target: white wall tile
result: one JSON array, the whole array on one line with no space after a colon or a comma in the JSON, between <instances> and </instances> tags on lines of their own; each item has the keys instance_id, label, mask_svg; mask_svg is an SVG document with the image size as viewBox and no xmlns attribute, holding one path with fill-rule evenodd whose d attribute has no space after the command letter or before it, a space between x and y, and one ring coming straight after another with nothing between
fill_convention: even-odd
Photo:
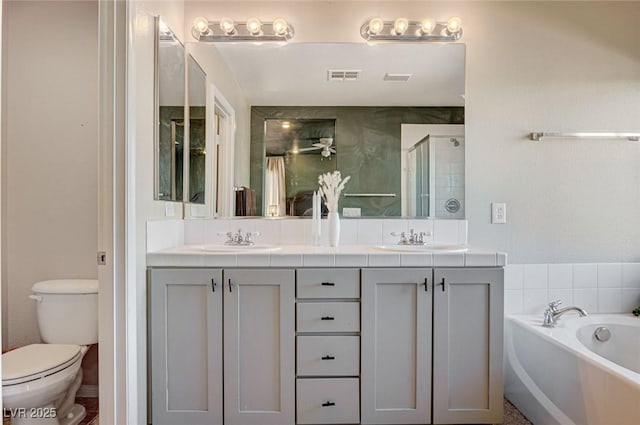
<instances>
[{"instance_id":1,"label":"white wall tile","mask_svg":"<svg viewBox=\"0 0 640 425\"><path fill-rule=\"evenodd\" d=\"M546 264L524 264L523 267L523 285L524 289L547 289L548 285L547 281L548 277L548 268Z\"/></svg>"},{"instance_id":2,"label":"white wall tile","mask_svg":"<svg viewBox=\"0 0 640 425\"><path fill-rule=\"evenodd\" d=\"M353 219L341 219L340 246L349 245L354 245L358 244L357 233L357 220ZM325 232L327 237L328 239L328 231L323 231L323 237ZM328 224L327 227L328 230Z\"/></svg>"},{"instance_id":3,"label":"white wall tile","mask_svg":"<svg viewBox=\"0 0 640 425\"><path fill-rule=\"evenodd\" d=\"M255 231L260 232L260 235L254 238L255 242L259 244L281 244L281 220L269 219L259 219L261 220L256 220Z\"/></svg>"},{"instance_id":4,"label":"white wall tile","mask_svg":"<svg viewBox=\"0 0 640 425\"><path fill-rule=\"evenodd\" d=\"M572 289L573 272L571 264L548 264L548 285L549 289Z\"/></svg>"},{"instance_id":5,"label":"white wall tile","mask_svg":"<svg viewBox=\"0 0 640 425\"><path fill-rule=\"evenodd\" d=\"M519 264L515 265L506 265L504 273L505 289L515 290L516 289L523 289L523 265Z\"/></svg>"},{"instance_id":6,"label":"white wall tile","mask_svg":"<svg viewBox=\"0 0 640 425\"><path fill-rule=\"evenodd\" d=\"M598 312L598 296L597 289L593 288L587 289L573 289L573 304L584 309L589 313L594 313Z\"/></svg>"},{"instance_id":7,"label":"white wall tile","mask_svg":"<svg viewBox=\"0 0 640 425\"><path fill-rule=\"evenodd\" d=\"M185 245L190 245L201 244L205 243L205 230L206 220L200 220L193 219L189 220L185 220L184 222L185 242L184 240Z\"/></svg>"},{"instance_id":8,"label":"white wall tile","mask_svg":"<svg viewBox=\"0 0 640 425\"><path fill-rule=\"evenodd\" d=\"M307 229L307 220L283 220L281 224L281 243L285 245L298 245L310 243L310 238L306 237L310 234L310 229Z\"/></svg>"},{"instance_id":9,"label":"white wall tile","mask_svg":"<svg viewBox=\"0 0 640 425\"><path fill-rule=\"evenodd\" d=\"M615 263L609 263L607 264L598 264L597 267L598 272L597 273L598 276L597 285L600 288L622 288L622 265Z\"/></svg>"},{"instance_id":10,"label":"white wall tile","mask_svg":"<svg viewBox=\"0 0 640 425\"><path fill-rule=\"evenodd\" d=\"M542 315L545 308L547 308L549 300L548 295L547 289L523 289L523 312L527 314L538 314Z\"/></svg>"},{"instance_id":11,"label":"white wall tile","mask_svg":"<svg viewBox=\"0 0 640 425\"><path fill-rule=\"evenodd\" d=\"M640 263L624 263L622 266L622 282L623 288L640 288Z\"/></svg>"},{"instance_id":12,"label":"white wall tile","mask_svg":"<svg viewBox=\"0 0 640 425\"><path fill-rule=\"evenodd\" d=\"M206 220L204 223L204 243L223 243L227 238L223 235L219 235L219 233L234 232L238 230L231 227L228 220L223 220L218 219L214 220Z\"/></svg>"},{"instance_id":13,"label":"white wall tile","mask_svg":"<svg viewBox=\"0 0 640 425\"><path fill-rule=\"evenodd\" d=\"M465 246L468 242L468 221L466 220L462 220L458 221L458 244L465 244Z\"/></svg>"},{"instance_id":14,"label":"white wall tile","mask_svg":"<svg viewBox=\"0 0 640 425\"><path fill-rule=\"evenodd\" d=\"M567 306L572 305L573 301L573 291L570 289L549 289L548 294L549 302L553 301L558 300L562 301L563 306Z\"/></svg>"},{"instance_id":15,"label":"white wall tile","mask_svg":"<svg viewBox=\"0 0 640 425\"><path fill-rule=\"evenodd\" d=\"M598 289L598 313L622 313L622 288L604 288L602 289Z\"/></svg>"},{"instance_id":16,"label":"white wall tile","mask_svg":"<svg viewBox=\"0 0 640 425\"><path fill-rule=\"evenodd\" d=\"M576 289L597 288L597 264L573 264L573 288Z\"/></svg>"},{"instance_id":17,"label":"white wall tile","mask_svg":"<svg viewBox=\"0 0 640 425\"><path fill-rule=\"evenodd\" d=\"M628 289L622 288L622 313L628 313L632 312L635 308L640 307L640 289Z\"/></svg>"},{"instance_id":18,"label":"white wall tile","mask_svg":"<svg viewBox=\"0 0 640 425\"><path fill-rule=\"evenodd\" d=\"M434 220L434 244L457 244L459 235L459 226L457 220Z\"/></svg>"},{"instance_id":19,"label":"white wall tile","mask_svg":"<svg viewBox=\"0 0 640 425\"><path fill-rule=\"evenodd\" d=\"M429 243L433 243L434 237L433 239L434 225L434 220L428 219L415 219L407 221L407 229L413 228L417 232L425 232L428 236L424 237L425 242Z\"/></svg>"},{"instance_id":20,"label":"white wall tile","mask_svg":"<svg viewBox=\"0 0 640 425\"><path fill-rule=\"evenodd\" d=\"M409 230L407 225L407 221L401 219L397 220L393 219L394 220L385 220L382 224L382 240L383 244L396 244L400 241L400 236L392 236L391 233L395 233L399 234L403 231L409 238ZM418 232L416 229L412 228L414 232Z\"/></svg>"},{"instance_id":21,"label":"white wall tile","mask_svg":"<svg viewBox=\"0 0 640 425\"><path fill-rule=\"evenodd\" d=\"M146 226L147 234L146 242L147 246L147 251L155 251L168 248L170 247L184 244L184 225L183 220L154 220L152 221L148 221Z\"/></svg>"},{"instance_id":22,"label":"white wall tile","mask_svg":"<svg viewBox=\"0 0 640 425\"><path fill-rule=\"evenodd\" d=\"M357 240L358 244L365 245L373 245L382 244L382 234L383 230L382 221L384 220L375 220L364 219L360 220L357 220Z\"/></svg>"},{"instance_id":23,"label":"white wall tile","mask_svg":"<svg viewBox=\"0 0 640 425\"><path fill-rule=\"evenodd\" d=\"M506 290L504 300L504 314L520 314L524 312L523 305L523 290Z\"/></svg>"}]
</instances>

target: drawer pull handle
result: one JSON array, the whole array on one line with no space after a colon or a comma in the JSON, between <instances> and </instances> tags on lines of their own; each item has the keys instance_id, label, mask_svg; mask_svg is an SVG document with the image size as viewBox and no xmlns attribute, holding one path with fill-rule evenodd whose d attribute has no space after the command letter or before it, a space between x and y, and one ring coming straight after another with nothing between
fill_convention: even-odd
<instances>
[{"instance_id":1,"label":"drawer pull handle","mask_svg":"<svg viewBox=\"0 0 640 425\"><path fill-rule=\"evenodd\" d=\"M322 407L328 407L335 406L335 402L328 401L324 403L323 402Z\"/></svg>"},{"instance_id":2,"label":"drawer pull handle","mask_svg":"<svg viewBox=\"0 0 640 425\"><path fill-rule=\"evenodd\" d=\"M335 356L331 356L327 355L320 358L323 360L335 360Z\"/></svg>"},{"instance_id":3,"label":"drawer pull handle","mask_svg":"<svg viewBox=\"0 0 640 425\"><path fill-rule=\"evenodd\" d=\"M445 292L445 278L443 277L441 282L440 285L442 285L442 292Z\"/></svg>"},{"instance_id":4,"label":"drawer pull handle","mask_svg":"<svg viewBox=\"0 0 640 425\"><path fill-rule=\"evenodd\" d=\"M428 292L428 280L426 277L424 280L425 292Z\"/></svg>"},{"instance_id":5,"label":"drawer pull handle","mask_svg":"<svg viewBox=\"0 0 640 425\"><path fill-rule=\"evenodd\" d=\"M335 318L330 316L325 316L320 318L322 319L320 320L324 320L323 321L327 320L332 321L330 320L335 320Z\"/></svg>"},{"instance_id":6,"label":"drawer pull handle","mask_svg":"<svg viewBox=\"0 0 640 425\"><path fill-rule=\"evenodd\" d=\"M335 283L331 282L322 282L321 285L324 286L335 286Z\"/></svg>"}]
</instances>

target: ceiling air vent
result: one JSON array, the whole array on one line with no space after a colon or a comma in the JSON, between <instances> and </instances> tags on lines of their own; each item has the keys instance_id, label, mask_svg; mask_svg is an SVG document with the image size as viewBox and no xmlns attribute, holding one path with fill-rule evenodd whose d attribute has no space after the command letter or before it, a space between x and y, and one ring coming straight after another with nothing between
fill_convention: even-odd
<instances>
[{"instance_id":1,"label":"ceiling air vent","mask_svg":"<svg viewBox=\"0 0 640 425\"><path fill-rule=\"evenodd\" d=\"M359 76L360 70L328 70L327 77L328 81L356 81Z\"/></svg>"},{"instance_id":2,"label":"ceiling air vent","mask_svg":"<svg viewBox=\"0 0 640 425\"><path fill-rule=\"evenodd\" d=\"M413 74L406 74L390 73L386 73L384 77L384 81L394 81L405 82L409 80L412 75Z\"/></svg>"}]
</instances>

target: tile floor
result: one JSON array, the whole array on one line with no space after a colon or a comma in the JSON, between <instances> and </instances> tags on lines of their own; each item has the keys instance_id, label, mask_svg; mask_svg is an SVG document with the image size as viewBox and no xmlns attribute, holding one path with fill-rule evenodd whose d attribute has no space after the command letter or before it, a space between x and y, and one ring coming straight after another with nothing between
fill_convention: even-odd
<instances>
[{"instance_id":1,"label":"tile floor","mask_svg":"<svg viewBox=\"0 0 640 425\"><path fill-rule=\"evenodd\" d=\"M532 423L512 404L506 399L504 399L504 420L503 425L532 425Z\"/></svg>"}]
</instances>

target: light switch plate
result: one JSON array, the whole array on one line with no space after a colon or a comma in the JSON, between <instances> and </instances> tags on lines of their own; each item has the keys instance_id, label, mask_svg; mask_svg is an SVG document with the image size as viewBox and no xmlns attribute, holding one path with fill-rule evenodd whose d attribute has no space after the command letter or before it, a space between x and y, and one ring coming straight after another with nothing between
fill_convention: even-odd
<instances>
[{"instance_id":1,"label":"light switch plate","mask_svg":"<svg viewBox=\"0 0 640 425\"><path fill-rule=\"evenodd\" d=\"M492 207L491 220L492 224L506 224L506 203L492 203Z\"/></svg>"}]
</instances>

